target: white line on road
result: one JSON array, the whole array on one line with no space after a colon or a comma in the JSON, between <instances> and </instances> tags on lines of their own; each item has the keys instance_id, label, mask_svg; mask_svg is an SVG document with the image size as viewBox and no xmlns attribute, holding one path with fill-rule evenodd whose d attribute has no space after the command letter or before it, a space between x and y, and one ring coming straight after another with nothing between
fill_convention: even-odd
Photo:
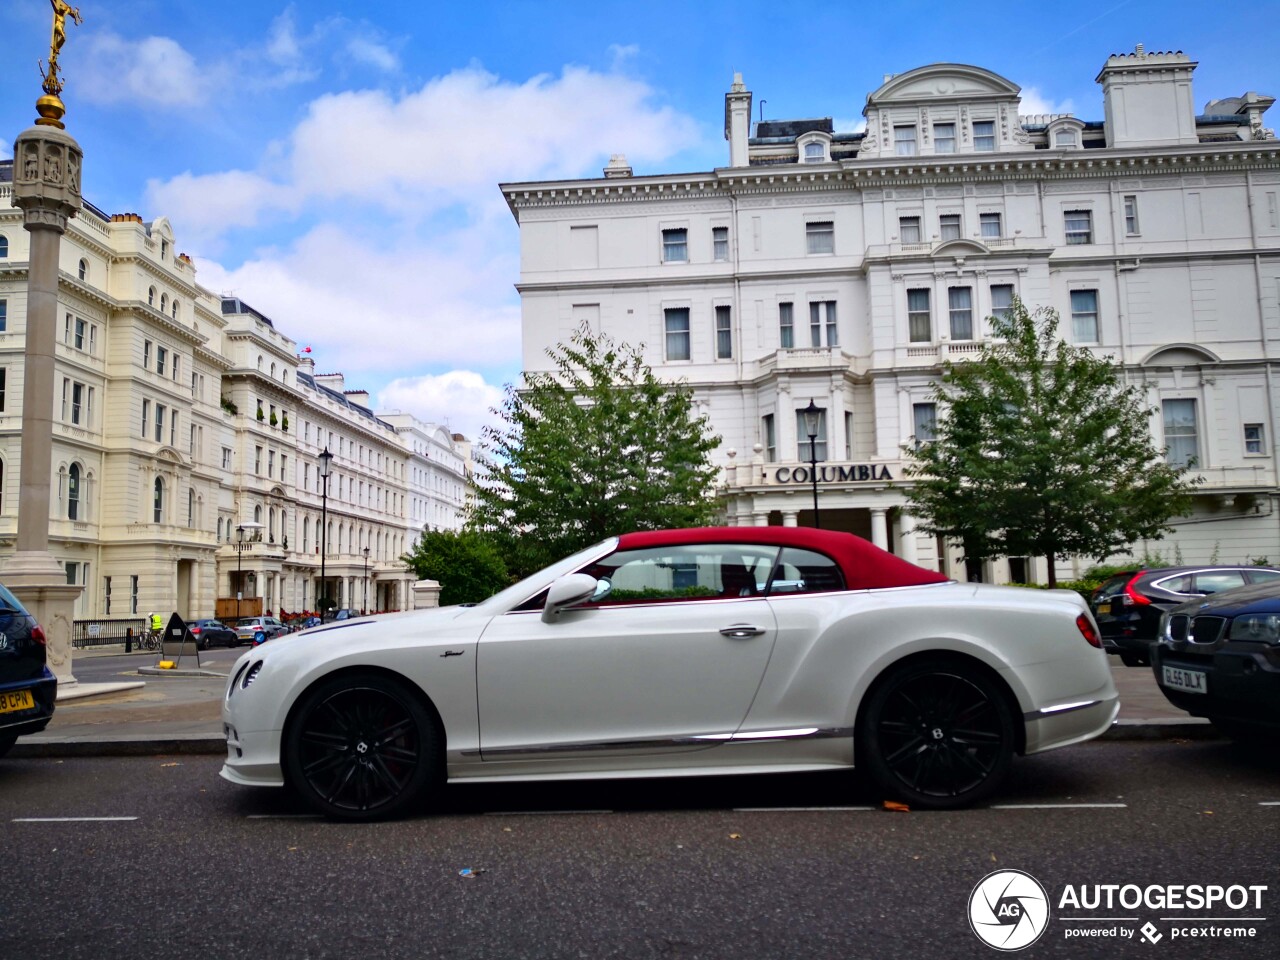
<instances>
[{"instance_id":1,"label":"white line on road","mask_svg":"<svg viewBox=\"0 0 1280 960\"><path fill-rule=\"evenodd\" d=\"M135 821L139 818L135 816L125 816L121 817L60 817L38 818L15 818L10 822L17 823L51 823L74 822L108 822Z\"/></svg>"},{"instance_id":2,"label":"white line on road","mask_svg":"<svg viewBox=\"0 0 1280 960\"><path fill-rule=\"evenodd\" d=\"M289 813L287 814L251 814L246 816L247 819L320 819L323 815L308 813Z\"/></svg>"},{"instance_id":3,"label":"white line on road","mask_svg":"<svg viewBox=\"0 0 1280 960\"><path fill-rule=\"evenodd\" d=\"M993 804L988 809L1003 809L1007 810L1030 809L1105 809L1126 808L1128 804L1120 803L1048 803L1044 804Z\"/></svg>"},{"instance_id":4,"label":"white line on road","mask_svg":"<svg viewBox=\"0 0 1280 960\"><path fill-rule=\"evenodd\" d=\"M1265 801L1263 802L1259 802L1259 805L1266 806L1280 806L1280 801Z\"/></svg>"},{"instance_id":5,"label":"white line on road","mask_svg":"<svg viewBox=\"0 0 1280 960\"><path fill-rule=\"evenodd\" d=\"M733 812L743 813L762 812L829 812L874 811L876 807L866 806L815 806L811 807L767 807L733 808Z\"/></svg>"},{"instance_id":6,"label":"white line on road","mask_svg":"<svg viewBox=\"0 0 1280 960\"><path fill-rule=\"evenodd\" d=\"M575 810L538 810L516 811L489 811L484 814L488 816L517 816L591 814L613 814L612 810L599 809L589 810Z\"/></svg>"}]
</instances>

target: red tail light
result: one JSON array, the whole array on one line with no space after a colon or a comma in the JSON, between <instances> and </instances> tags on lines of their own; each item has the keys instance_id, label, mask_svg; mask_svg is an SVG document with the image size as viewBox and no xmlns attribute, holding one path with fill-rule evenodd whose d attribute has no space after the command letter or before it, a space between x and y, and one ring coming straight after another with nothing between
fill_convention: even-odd
<instances>
[{"instance_id":1,"label":"red tail light","mask_svg":"<svg viewBox=\"0 0 1280 960\"><path fill-rule=\"evenodd\" d=\"M201 633L202 628L198 626L194 626L189 628L190 632L195 635L197 635Z\"/></svg>"},{"instance_id":2,"label":"red tail light","mask_svg":"<svg viewBox=\"0 0 1280 960\"><path fill-rule=\"evenodd\" d=\"M1136 592L1133 587L1134 584L1141 575L1141 572L1130 579L1123 590L1130 603L1136 605L1149 605L1152 600Z\"/></svg>"},{"instance_id":3,"label":"red tail light","mask_svg":"<svg viewBox=\"0 0 1280 960\"><path fill-rule=\"evenodd\" d=\"M37 623L34 623L31 633L32 639L43 646L47 645L47 639L41 626Z\"/></svg>"},{"instance_id":4,"label":"red tail light","mask_svg":"<svg viewBox=\"0 0 1280 960\"><path fill-rule=\"evenodd\" d=\"M1088 643L1095 647L1100 648L1102 646L1100 637L1088 616L1082 613L1076 619L1076 625L1082 635Z\"/></svg>"}]
</instances>

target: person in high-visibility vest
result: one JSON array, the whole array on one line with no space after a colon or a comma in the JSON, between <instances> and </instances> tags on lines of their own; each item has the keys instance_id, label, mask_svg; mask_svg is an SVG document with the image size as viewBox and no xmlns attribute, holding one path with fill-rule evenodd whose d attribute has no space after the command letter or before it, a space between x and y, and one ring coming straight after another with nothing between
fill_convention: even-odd
<instances>
[{"instance_id":1,"label":"person in high-visibility vest","mask_svg":"<svg viewBox=\"0 0 1280 960\"><path fill-rule=\"evenodd\" d=\"M158 634L163 628L163 617L158 613L152 613L150 619L151 630Z\"/></svg>"}]
</instances>

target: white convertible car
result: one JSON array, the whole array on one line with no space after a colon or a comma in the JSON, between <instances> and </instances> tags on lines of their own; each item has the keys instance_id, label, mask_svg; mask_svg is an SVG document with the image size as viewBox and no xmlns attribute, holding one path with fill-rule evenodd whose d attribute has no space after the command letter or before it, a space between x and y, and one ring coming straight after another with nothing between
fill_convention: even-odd
<instances>
[{"instance_id":1,"label":"white convertible car","mask_svg":"<svg viewBox=\"0 0 1280 960\"><path fill-rule=\"evenodd\" d=\"M1016 753L1034 753L1096 737L1110 726L1119 700L1091 613L1076 593L960 583L919 568L850 534L789 527L729 527L626 534L590 547L474 606L440 608L329 624L264 644L239 658L232 670L222 710L229 753L221 776L239 785L292 786L316 809L334 818L367 819L403 814L445 781L640 777L863 768L885 794L925 809L973 804L1000 786Z\"/></svg>"}]
</instances>

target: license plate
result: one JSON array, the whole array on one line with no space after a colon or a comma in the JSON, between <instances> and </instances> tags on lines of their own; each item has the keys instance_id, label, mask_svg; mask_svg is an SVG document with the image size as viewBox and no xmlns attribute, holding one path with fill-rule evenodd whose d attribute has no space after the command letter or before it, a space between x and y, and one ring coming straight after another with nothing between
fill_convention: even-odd
<instances>
[{"instance_id":1,"label":"license plate","mask_svg":"<svg viewBox=\"0 0 1280 960\"><path fill-rule=\"evenodd\" d=\"M1166 665L1163 668L1163 684L1168 687L1186 692L1199 693L1207 693L1207 674L1201 671L1179 668Z\"/></svg>"},{"instance_id":2,"label":"license plate","mask_svg":"<svg viewBox=\"0 0 1280 960\"><path fill-rule=\"evenodd\" d=\"M7 713L30 709L34 708L35 704L31 690L20 690L0 693L0 713Z\"/></svg>"}]
</instances>

